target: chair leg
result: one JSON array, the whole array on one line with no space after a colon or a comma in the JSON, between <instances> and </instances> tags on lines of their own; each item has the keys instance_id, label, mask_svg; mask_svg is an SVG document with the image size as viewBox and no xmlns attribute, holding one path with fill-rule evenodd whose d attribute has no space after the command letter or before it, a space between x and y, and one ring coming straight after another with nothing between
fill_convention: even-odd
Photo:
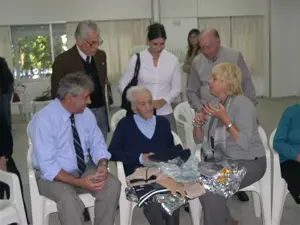
<instances>
[{"instance_id":1,"label":"chair leg","mask_svg":"<svg viewBox=\"0 0 300 225\"><path fill-rule=\"evenodd\" d=\"M22 105L18 105L19 109L20 116L22 120L24 119L24 115L23 112L24 114L23 109Z\"/></svg>"},{"instance_id":2,"label":"chair leg","mask_svg":"<svg viewBox=\"0 0 300 225\"><path fill-rule=\"evenodd\" d=\"M285 191L283 190L276 190L276 193L273 194L272 212L272 225L280 225L283 209L285 201L286 195Z\"/></svg>"},{"instance_id":3,"label":"chair leg","mask_svg":"<svg viewBox=\"0 0 300 225\"><path fill-rule=\"evenodd\" d=\"M49 214L44 216L44 221L43 225L49 225Z\"/></svg>"},{"instance_id":4,"label":"chair leg","mask_svg":"<svg viewBox=\"0 0 300 225\"><path fill-rule=\"evenodd\" d=\"M253 202L255 215L257 217L261 217L261 207L260 196L257 194L259 193L253 192L252 193Z\"/></svg>"},{"instance_id":5,"label":"chair leg","mask_svg":"<svg viewBox=\"0 0 300 225\"><path fill-rule=\"evenodd\" d=\"M262 180L261 179L260 186L261 196L260 194L261 200L262 217L263 223L265 225L266 225L274 223L272 221L272 202L271 197L272 199L271 189L270 185L266 184L266 181ZM266 180L269 181L269 179ZM274 202L273 203L274 205Z\"/></svg>"},{"instance_id":6,"label":"chair leg","mask_svg":"<svg viewBox=\"0 0 300 225\"><path fill-rule=\"evenodd\" d=\"M95 214L95 210L94 207L89 207L88 210L90 218L91 224L94 225Z\"/></svg>"},{"instance_id":7,"label":"chair leg","mask_svg":"<svg viewBox=\"0 0 300 225\"><path fill-rule=\"evenodd\" d=\"M129 220L129 225L133 224L132 223L133 212L135 207L135 203L134 205L131 201L130 205Z\"/></svg>"},{"instance_id":8,"label":"chair leg","mask_svg":"<svg viewBox=\"0 0 300 225\"><path fill-rule=\"evenodd\" d=\"M202 207L198 198L196 198L194 199L189 201L190 214L192 222L193 225L200 225L201 214L202 212Z\"/></svg>"},{"instance_id":9,"label":"chair leg","mask_svg":"<svg viewBox=\"0 0 300 225\"><path fill-rule=\"evenodd\" d=\"M121 192L119 204L120 218L120 225L130 225L131 223L132 212L131 211L131 205L132 203L127 200L125 195L125 191L123 189Z\"/></svg>"}]
</instances>

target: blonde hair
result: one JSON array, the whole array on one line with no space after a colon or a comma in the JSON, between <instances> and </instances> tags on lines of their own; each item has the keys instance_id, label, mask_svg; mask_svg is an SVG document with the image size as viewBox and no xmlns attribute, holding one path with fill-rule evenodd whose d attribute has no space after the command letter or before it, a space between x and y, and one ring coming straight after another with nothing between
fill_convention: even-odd
<instances>
[{"instance_id":1,"label":"blonde hair","mask_svg":"<svg viewBox=\"0 0 300 225\"><path fill-rule=\"evenodd\" d=\"M223 78L224 82L228 89L227 95L237 95L242 94L241 79L241 71L239 67L239 66L229 63L222 63L215 65L212 70L212 75L214 76Z\"/></svg>"}]
</instances>

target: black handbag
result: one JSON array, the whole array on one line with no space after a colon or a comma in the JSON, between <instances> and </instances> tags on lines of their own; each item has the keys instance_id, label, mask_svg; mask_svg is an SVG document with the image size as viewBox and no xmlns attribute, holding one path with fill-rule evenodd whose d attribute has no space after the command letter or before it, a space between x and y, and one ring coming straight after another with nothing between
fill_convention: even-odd
<instances>
[{"instance_id":1,"label":"black handbag","mask_svg":"<svg viewBox=\"0 0 300 225\"><path fill-rule=\"evenodd\" d=\"M136 63L133 77L129 83L127 85L124 90L122 94L122 99L121 108L127 110L127 114L125 115L132 115L134 114L131 108L131 103L127 100L126 96L128 89L134 86L137 86L138 82L138 78L140 67L140 54L138 53L136 53L137 57L137 59Z\"/></svg>"}]
</instances>

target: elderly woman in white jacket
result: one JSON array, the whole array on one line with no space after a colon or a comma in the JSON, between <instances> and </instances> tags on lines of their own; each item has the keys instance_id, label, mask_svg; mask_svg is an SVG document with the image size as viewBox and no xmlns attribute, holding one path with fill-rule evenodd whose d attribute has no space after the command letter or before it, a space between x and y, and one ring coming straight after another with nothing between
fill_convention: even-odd
<instances>
[{"instance_id":1,"label":"elderly woman in white jacket","mask_svg":"<svg viewBox=\"0 0 300 225\"><path fill-rule=\"evenodd\" d=\"M181 77L180 66L177 58L169 52L165 50L166 32L164 26L155 22L149 26L147 35L149 48L141 52L140 55L141 64L138 77L138 86L143 86L150 90L153 96L153 105L156 110L156 114L166 117L170 122L172 131L176 131L176 126L173 114L173 110L171 104L173 101L179 94L181 90ZM130 60L123 74L119 83L119 88L122 93L133 76L137 58L136 54Z\"/></svg>"}]
</instances>

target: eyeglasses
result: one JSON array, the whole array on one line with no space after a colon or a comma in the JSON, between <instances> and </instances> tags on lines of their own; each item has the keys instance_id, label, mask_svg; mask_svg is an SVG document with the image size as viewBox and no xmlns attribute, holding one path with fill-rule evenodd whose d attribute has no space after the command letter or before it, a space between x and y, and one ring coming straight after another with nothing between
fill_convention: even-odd
<instances>
[{"instance_id":1,"label":"eyeglasses","mask_svg":"<svg viewBox=\"0 0 300 225\"><path fill-rule=\"evenodd\" d=\"M92 47L96 47L96 48L101 45L103 44L103 40L101 38L97 41L90 42L86 40L85 40L88 45L92 48Z\"/></svg>"}]
</instances>

